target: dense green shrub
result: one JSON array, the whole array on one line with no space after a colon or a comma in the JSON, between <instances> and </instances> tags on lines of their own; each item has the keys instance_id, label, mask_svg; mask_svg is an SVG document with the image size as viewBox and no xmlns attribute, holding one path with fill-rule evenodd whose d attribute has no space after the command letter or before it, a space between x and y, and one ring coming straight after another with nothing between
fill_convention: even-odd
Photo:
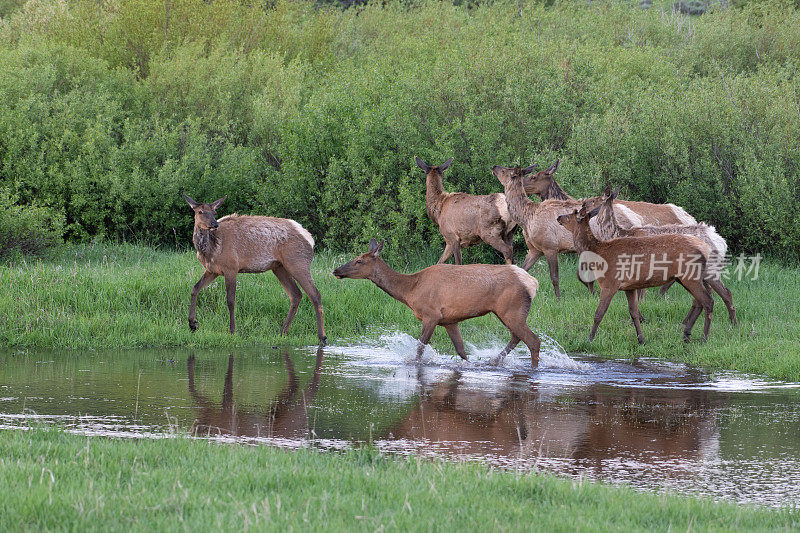
<instances>
[{"instance_id":1,"label":"dense green shrub","mask_svg":"<svg viewBox=\"0 0 800 533\"><path fill-rule=\"evenodd\" d=\"M433 163L456 157L444 180L447 189L483 194L502 190L488 170L493 164L563 161L558 178L573 196L595 194L608 182L623 185L626 198L680 203L698 218L716 224L734 251L759 251L788 258L800 259L799 93L800 15L791 4L774 1L751 2L737 9L715 9L696 19L659 7L641 11L631 2L508 2L451 4L431 1L372 4L342 11L304 2L247 3L231 0L118 1L113 2L34 0L0 21L0 183L23 204L41 205L64 217L64 236L72 241L100 236L188 244L192 219L181 193L206 201L228 196L221 212L254 212L296 218L325 246L344 250L375 236L389 240L392 250L441 245L441 238L425 213L423 174L413 163L414 154ZM477 249L470 258L495 259L493 250Z\"/></svg>"},{"instance_id":2,"label":"dense green shrub","mask_svg":"<svg viewBox=\"0 0 800 533\"><path fill-rule=\"evenodd\" d=\"M15 197L6 190L0 187L0 262L6 261L21 254L35 256L42 255L49 248L60 242L63 229L60 215L51 209L40 207L36 205L20 205Z\"/></svg>"}]
</instances>

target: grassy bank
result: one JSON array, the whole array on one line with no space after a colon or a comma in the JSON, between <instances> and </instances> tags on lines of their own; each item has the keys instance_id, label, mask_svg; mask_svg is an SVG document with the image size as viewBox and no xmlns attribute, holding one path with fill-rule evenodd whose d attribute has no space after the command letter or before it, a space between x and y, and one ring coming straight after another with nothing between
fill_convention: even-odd
<instances>
[{"instance_id":1,"label":"grassy bank","mask_svg":"<svg viewBox=\"0 0 800 533\"><path fill-rule=\"evenodd\" d=\"M628 489L562 480L549 476L492 471L477 465L441 463L415 459L388 459L366 449L337 454L303 450L292 453L268 447L233 446L186 439L123 441L75 436L53 430L0 431L0 492L0 529L5 530L211 530L230 529L284 530L287 526L305 530L450 530L633 531L740 530L791 529L799 526L797 513L740 507L684 497L636 493Z\"/></svg>"},{"instance_id":2,"label":"grassy bank","mask_svg":"<svg viewBox=\"0 0 800 533\"><path fill-rule=\"evenodd\" d=\"M54 259L0 266L0 346L23 348L66 347L79 348L165 346L219 347L284 344L316 344L314 313L305 297L288 337L280 338L278 331L288 309L288 300L273 274L240 276L237 297L237 335L228 335L224 283L220 280L201 293L198 302L198 331L192 335L187 324L189 290L203 272L193 252L164 252L133 245L68 246ZM723 304L718 298L709 343L699 343L700 321L695 329L694 339L688 346L682 342L681 321L691 305L687 292L674 286L665 300L651 291L641 308L647 320L643 327L647 345L638 346L623 296L615 298L593 343L585 342L597 303L597 296L589 296L574 276L575 262L562 261L562 301L555 300L544 261L530 271L540 282L540 290L531 309L529 324L538 333L548 335L570 352L583 352L615 357L655 356L721 369L734 369L789 380L800 380L800 351L793 339L800 339L800 268L763 263L757 280L730 281L741 324L734 328L729 325ZM320 252L315 259L312 272L323 297L327 333L331 344L352 342L388 330L401 330L417 337L421 326L409 310L365 280L335 280L331 270L351 257ZM462 333L468 343L506 342L508 333L493 315L462 323ZM430 250L430 256L402 262L389 261L396 269L408 272L434 262L439 250ZM445 331L437 331L433 345L446 353L454 353Z\"/></svg>"}]
</instances>

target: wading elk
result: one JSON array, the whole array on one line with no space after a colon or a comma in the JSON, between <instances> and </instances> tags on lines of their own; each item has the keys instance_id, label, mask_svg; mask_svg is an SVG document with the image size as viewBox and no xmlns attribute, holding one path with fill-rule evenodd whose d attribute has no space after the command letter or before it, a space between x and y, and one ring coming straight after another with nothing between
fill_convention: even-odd
<instances>
[{"instance_id":1,"label":"wading elk","mask_svg":"<svg viewBox=\"0 0 800 533\"><path fill-rule=\"evenodd\" d=\"M321 297L311 277L310 268L313 256L314 241L309 232L294 220L261 216L242 216L235 214L216 220L216 211L226 197L209 204L199 203L184 194L185 198L195 213L193 240L198 259L206 270L191 292L189 314L189 325L192 331L197 329L195 310L198 293L220 275L225 277L230 334L235 332L234 312L237 274L242 273L259 273L272 270L289 296L290 308L281 330L282 336L287 333L302 298L297 282L307 294L315 309L319 342L322 346L327 341L324 329Z\"/></svg>"},{"instance_id":2,"label":"wading elk","mask_svg":"<svg viewBox=\"0 0 800 533\"><path fill-rule=\"evenodd\" d=\"M514 168L510 174L503 171L505 167L494 166L492 170L493 174L504 184L506 201L512 220L521 226L528 250L526 257L521 265L522 270L528 271L543 254L546 258L556 297L560 299L558 253L575 251L572 234L557 222L557 217L575 210L581 205L575 200L547 200L539 203L531 201L525 193L521 179L531 168L522 169L518 167ZM592 284L586 283L588 289L592 292Z\"/></svg>"},{"instance_id":3,"label":"wading elk","mask_svg":"<svg viewBox=\"0 0 800 533\"><path fill-rule=\"evenodd\" d=\"M511 341L491 363L497 364L522 340L530 350L532 367L538 367L540 340L529 328L526 321L532 301L538 288L537 280L514 265L457 265L437 264L408 275L399 273L390 268L379 256L384 245L372 238L368 251L336 269L333 273L337 278L368 279L388 294L410 308L424 325L419 340L417 356L421 356L436 327L441 326L445 328L451 339L459 356L463 359L467 358L458 322L493 312L510 331L512 335Z\"/></svg>"},{"instance_id":4,"label":"wading elk","mask_svg":"<svg viewBox=\"0 0 800 533\"><path fill-rule=\"evenodd\" d=\"M619 224L624 228L647 225L681 224L686 225L697 224L697 221L682 208L673 204L661 204L633 201L617 201L614 207ZM563 190L554 177L560 163L560 159L547 169L523 178L523 186L527 195L538 195L543 201L548 199L567 200L575 200ZM514 168L506 167L499 167L500 171L495 174L503 184Z\"/></svg>"},{"instance_id":5,"label":"wading elk","mask_svg":"<svg viewBox=\"0 0 800 533\"><path fill-rule=\"evenodd\" d=\"M714 227L703 223L688 225L671 224L660 226L644 226L627 229L621 228L617 221L613 207L619 188L612 192L609 187L597 202L586 201L588 211L594 209L596 203L600 203L600 208L595 218L598 226L592 228L595 235L603 241L621 237L638 237L652 235L679 234L691 235L697 237L709 245L711 251L709 255L706 281L709 287L719 294L726 306L732 324L737 325L736 313L732 300L732 293L723 283L721 276L727 251L727 243L717 232ZM669 287L674 281L670 280L662 287Z\"/></svg>"},{"instance_id":6,"label":"wading elk","mask_svg":"<svg viewBox=\"0 0 800 533\"><path fill-rule=\"evenodd\" d=\"M558 222L573 233L576 247L581 253L591 252L593 259L604 267L595 271L597 281L601 288L600 301L594 317L594 321L588 340L593 340L599 325L614 295L621 289L625 292L628 300L629 310L640 343L644 343L640 321L641 315L638 308L637 290L661 285L674 278L692 294L694 303L684 323L684 341L688 341L693 326L701 310L705 310L705 320L703 338L707 340L713 311L713 300L708 291L705 281L707 264L710 248L705 242L693 236L677 234L617 238L609 241L598 241L589 227L589 219L598 213L599 207L587 214L585 203L580 210L558 217Z\"/></svg>"},{"instance_id":7,"label":"wading elk","mask_svg":"<svg viewBox=\"0 0 800 533\"><path fill-rule=\"evenodd\" d=\"M415 157L415 162L426 174L426 198L427 212L432 221L437 224L446 243L445 249L438 263L444 263L452 254L457 265L462 264L461 249L483 241L499 251L503 256L507 264L513 264L513 232L516 227L509 214L504 195L500 193L488 195L470 195L462 192L446 193L443 187L443 172L452 164L452 158L438 167L426 164L419 157Z\"/></svg>"}]
</instances>

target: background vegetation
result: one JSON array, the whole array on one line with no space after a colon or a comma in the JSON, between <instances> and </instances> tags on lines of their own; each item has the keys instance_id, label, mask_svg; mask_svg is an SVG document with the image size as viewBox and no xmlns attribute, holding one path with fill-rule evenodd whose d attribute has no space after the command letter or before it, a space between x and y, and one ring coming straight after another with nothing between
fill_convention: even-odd
<instances>
[{"instance_id":1,"label":"background vegetation","mask_svg":"<svg viewBox=\"0 0 800 533\"><path fill-rule=\"evenodd\" d=\"M72 241L105 238L188 245L192 218L180 192L207 201L228 195L222 212L253 212L296 218L327 248L350 249L374 236L386 238L394 251L442 242L425 213L423 176L413 163L414 153L433 163L457 159L445 178L448 189L488 194L501 188L488 170L494 164L563 161L558 177L574 196L594 194L608 181L623 185L626 198L681 204L699 219L714 223L736 252L759 251L790 260L800 259L800 142L800 15L791 2L750 2L692 17L655 7L643 10L628 2L498 2L456 5L432 1L390 2L342 10L296 1L242 3L234 0L31 0L25 3L5 0L0 7L0 186L5 204L49 210L57 233Z\"/></svg>"}]
</instances>

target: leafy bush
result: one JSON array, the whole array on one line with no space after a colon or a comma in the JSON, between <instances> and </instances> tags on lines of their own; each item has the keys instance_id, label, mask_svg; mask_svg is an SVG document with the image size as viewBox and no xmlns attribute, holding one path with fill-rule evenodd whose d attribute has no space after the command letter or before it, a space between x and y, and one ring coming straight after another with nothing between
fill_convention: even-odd
<instances>
[{"instance_id":1,"label":"leafy bush","mask_svg":"<svg viewBox=\"0 0 800 533\"><path fill-rule=\"evenodd\" d=\"M35 256L44 254L47 249L61 242L62 222L57 213L50 209L33 205L20 205L15 198L7 190L0 188L0 246L0 262L6 261L20 254Z\"/></svg>"},{"instance_id":2,"label":"leafy bush","mask_svg":"<svg viewBox=\"0 0 800 533\"><path fill-rule=\"evenodd\" d=\"M14 191L21 205L44 205L63 217L65 238L77 241L99 236L189 244L192 217L180 193L205 201L227 196L222 212L251 212L294 218L307 227L321 245L339 250L362 244L374 236L387 239L392 250L442 245L440 234L425 214L425 178L412 161L415 154L433 163L456 157L445 177L445 188L484 195L502 189L489 172L491 165L562 160L558 178L574 197L595 194L609 182L623 185L626 198L681 204L699 219L715 223L734 251L757 251L800 260L798 168L800 15L791 4L767 0L732 9L714 9L696 19L662 8L638 9L634 3L602 2L464 2L460 5L423 0L358 6L343 11L301 2L247 3L231 0L118 1L98 4L95 0L34 0L0 21L0 185ZM470 248L468 260L498 260L493 249Z\"/></svg>"}]
</instances>

